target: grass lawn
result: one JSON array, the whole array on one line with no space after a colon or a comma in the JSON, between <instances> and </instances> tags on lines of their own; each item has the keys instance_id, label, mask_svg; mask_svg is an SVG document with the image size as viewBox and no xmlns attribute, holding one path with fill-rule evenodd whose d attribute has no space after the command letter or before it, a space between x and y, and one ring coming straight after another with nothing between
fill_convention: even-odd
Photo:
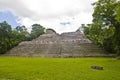
<instances>
[{"instance_id":1,"label":"grass lawn","mask_svg":"<svg viewBox=\"0 0 120 80\"><path fill-rule=\"evenodd\" d=\"M10 57L0 57L0 80L120 80L120 60L117 60L113 58L34 58ZM104 68L104 70L94 70L90 68L93 65L103 66Z\"/></svg>"}]
</instances>

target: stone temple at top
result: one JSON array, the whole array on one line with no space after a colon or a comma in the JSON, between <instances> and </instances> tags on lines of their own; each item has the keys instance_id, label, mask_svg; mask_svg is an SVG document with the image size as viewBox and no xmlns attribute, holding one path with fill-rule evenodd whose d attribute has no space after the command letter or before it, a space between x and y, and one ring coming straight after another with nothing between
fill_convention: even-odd
<instances>
[{"instance_id":1,"label":"stone temple at top","mask_svg":"<svg viewBox=\"0 0 120 80\"><path fill-rule=\"evenodd\" d=\"M17 46L6 53L6 55L15 56L24 56L41 57L93 57L108 56L103 50L94 44L82 33L80 32L82 31L78 30L75 32L70 32L62 33L61 35L57 34L54 30L50 29L48 29L47 28L46 33L31 41L26 41L22 42Z\"/></svg>"}]
</instances>

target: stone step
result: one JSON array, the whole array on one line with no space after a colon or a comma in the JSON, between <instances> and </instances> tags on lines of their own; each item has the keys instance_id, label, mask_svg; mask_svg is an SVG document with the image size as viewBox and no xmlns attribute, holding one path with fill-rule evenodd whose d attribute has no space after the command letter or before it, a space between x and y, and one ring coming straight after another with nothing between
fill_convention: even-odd
<instances>
[{"instance_id":1,"label":"stone step","mask_svg":"<svg viewBox=\"0 0 120 80\"><path fill-rule=\"evenodd\" d=\"M6 53L6 55L24 56L31 56L48 57L77 57L94 56L108 56L104 53L106 53L104 50L94 44L82 34L79 32L74 32L66 33L59 35L54 32L52 35L50 30L50 34L44 34L35 39L31 41L28 41L22 42L17 46Z\"/></svg>"}]
</instances>

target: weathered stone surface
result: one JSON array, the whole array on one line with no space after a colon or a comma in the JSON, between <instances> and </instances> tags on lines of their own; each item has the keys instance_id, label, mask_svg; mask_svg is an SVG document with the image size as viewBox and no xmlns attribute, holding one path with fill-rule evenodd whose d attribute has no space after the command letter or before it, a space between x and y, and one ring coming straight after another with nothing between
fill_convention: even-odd
<instances>
[{"instance_id":1,"label":"weathered stone surface","mask_svg":"<svg viewBox=\"0 0 120 80\"><path fill-rule=\"evenodd\" d=\"M101 70L103 70L103 67L99 66L91 66L92 69Z\"/></svg>"},{"instance_id":2,"label":"weathered stone surface","mask_svg":"<svg viewBox=\"0 0 120 80\"><path fill-rule=\"evenodd\" d=\"M117 60L120 60L120 56L119 57L118 55Z\"/></svg>"},{"instance_id":3,"label":"weathered stone surface","mask_svg":"<svg viewBox=\"0 0 120 80\"><path fill-rule=\"evenodd\" d=\"M16 47L7 52L6 55L19 56L30 56L47 57L89 57L93 56L91 57L98 56L96 57L105 56L111 56L106 54L105 53L102 49L95 45L88 39L78 30L75 32L70 32L64 33L60 35L58 34L54 31L50 29L46 31L48 32L47 33L42 35L35 39L31 41L28 41L22 42Z\"/></svg>"}]
</instances>

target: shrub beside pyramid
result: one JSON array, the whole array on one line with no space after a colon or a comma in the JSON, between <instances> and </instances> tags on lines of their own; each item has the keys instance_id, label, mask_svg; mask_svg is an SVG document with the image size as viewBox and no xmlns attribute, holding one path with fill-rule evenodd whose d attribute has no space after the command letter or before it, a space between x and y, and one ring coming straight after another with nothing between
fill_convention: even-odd
<instances>
[{"instance_id":1,"label":"shrub beside pyramid","mask_svg":"<svg viewBox=\"0 0 120 80\"><path fill-rule=\"evenodd\" d=\"M16 47L7 52L5 55L16 56L25 56L42 57L101 57L105 56L103 57L111 56L110 54L106 54L106 52L97 46L93 44L90 40L86 38L84 34L83 34L78 30L75 32L69 32L63 33L60 35L56 33L56 32L51 29L47 29L46 33L31 41L28 41L22 42Z\"/></svg>"}]
</instances>

